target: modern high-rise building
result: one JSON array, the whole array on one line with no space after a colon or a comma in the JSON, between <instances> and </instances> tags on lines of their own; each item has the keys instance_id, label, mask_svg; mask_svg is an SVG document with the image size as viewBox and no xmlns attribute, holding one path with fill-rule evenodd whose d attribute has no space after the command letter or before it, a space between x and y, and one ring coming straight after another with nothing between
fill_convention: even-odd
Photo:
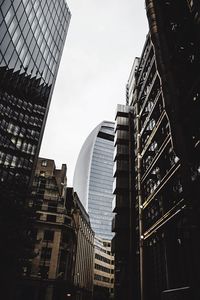
<instances>
[{"instance_id":1,"label":"modern high-rise building","mask_svg":"<svg viewBox=\"0 0 200 300\"><path fill-rule=\"evenodd\" d=\"M0 218L1 222L0 227L0 235L5 244L0 247L0 259L3 259L1 266L5 265L4 276L4 280L7 275L9 281L11 277L11 269L15 268L16 261L11 262L11 257L14 260L23 255L20 249L18 253L14 246L19 240L18 235L24 233L26 225L22 221L20 212L16 213L20 207L24 207L33 176L40 147L58 69L71 15L65 0L42 1L38 0L2 0L0 3L0 116Z\"/></svg>"},{"instance_id":2,"label":"modern high-rise building","mask_svg":"<svg viewBox=\"0 0 200 300\"><path fill-rule=\"evenodd\" d=\"M0 111L1 115L0 126L0 184L1 205L6 205L6 203L13 200L21 202L25 201L27 191L39 151L55 81L68 28L71 14L64 0L45 1L17 0L12 1L2 0L0 6Z\"/></svg>"},{"instance_id":3,"label":"modern high-rise building","mask_svg":"<svg viewBox=\"0 0 200 300\"><path fill-rule=\"evenodd\" d=\"M110 250L106 249L105 245L107 245L113 236L111 229L112 215L112 204L113 196L112 192L113 188L113 169L114 139L114 122L103 121L89 135L82 147L77 162L74 175L74 188L90 217L91 225L95 233L95 240L94 255L95 257L93 282L94 286L94 299L108 299L113 292L113 265L112 263L114 259ZM102 258L102 261L98 260L98 263L96 257ZM107 260L106 265L103 257L106 256L105 260ZM107 250L110 254L104 254ZM101 247L97 243L98 240Z\"/></svg>"},{"instance_id":4,"label":"modern high-rise building","mask_svg":"<svg viewBox=\"0 0 200 300\"><path fill-rule=\"evenodd\" d=\"M112 192L113 184L113 167L114 137L114 123L112 122L104 121L98 125L90 134L83 145L78 158L74 175L73 186L90 217L91 224L96 236L107 239L111 239L113 235L111 231L112 211L112 204L113 196Z\"/></svg>"},{"instance_id":5,"label":"modern high-rise building","mask_svg":"<svg viewBox=\"0 0 200 300\"><path fill-rule=\"evenodd\" d=\"M200 101L200 91L199 87L200 77L200 30L199 23L200 9L198 1L147 1L146 6L150 29L150 33L147 37L141 57L136 60L130 75L127 87L127 108L133 112L128 116L129 122L129 152L130 164L128 170L133 189L130 195L130 209L127 215L130 220L128 234L134 238L131 244L132 260L129 259L135 292L133 290L136 299L144 300L149 299L176 299L197 300L200 296L199 279L200 281L199 238L200 229L199 220L200 205L199 207L200 155L200 125L199 121ZM114 239L115 253L120 251L121 243L115 243L119 230L123 231L123 221L124 212L120 205L126 205L127 198L125 194L120 201L116 202L116 218L122 221ZM120 286L118 292L124 293ZM120 179L117 185L120 189Z\"/></svg>"}]
</instances>

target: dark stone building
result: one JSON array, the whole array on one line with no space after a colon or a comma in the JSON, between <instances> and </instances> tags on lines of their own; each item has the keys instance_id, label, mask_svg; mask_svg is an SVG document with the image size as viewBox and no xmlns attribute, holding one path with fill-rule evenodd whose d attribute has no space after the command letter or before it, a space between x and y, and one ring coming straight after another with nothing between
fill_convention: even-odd
<instances>
[{"instance_id":1,"label":"dark stone building","mask_svg":"<svg viewBox=\"0 0 200 300\"><path fill-rule=\"evenodd\" d=\"M37 164L32 187L32 192L28 205L36 211L36 222L32 231L35 237L35 243L34 247L35 257L24 266L23 280L19 281L18 295L15 299L19 300L26 299L35 300L39 299L52 300L63 300L67 298L77 300L88 300L92 299L93 291L94 250L94 233L91 228L89 217L73 189L74 188L67 188L66 169L66 165L62 165L62 169L56 169L54 160L43 158L39 158Z\"/></svg>"},{"instance_id":2,"label":"dark stone building","mask_svg":"<svg viewBox=\"0 0 200 300\"><path fill-rule=\"evenodd\" d=\"M67 188L67 201L74 202L73 216L76 228L77 240L76 257L74 277L73 281L74 283L74 292L72 296L74 300L93 300L93 284L94 262L94 232L91 227L90 220L89 216L79 199L77 194L74 192L73 188Z\"/></svg>"},{"instance_id":3,"label":"dark stone building","mask_svg":"<svg viewBox=\"0 0 200 300\"><path fill-rule=\"evenodd\" d=\"M75 205L71 198L66 198L66 165L62 165L62 169L57 169L53 160L43 158L39 158L37 164L32 187L32 194L29 203L30 206L34 208L37 214L37 220L33 230L36 238L36 242L34 248L36 255L29 265L24 268L24 281L26 284L22 289L22 297L35 300L40 299L52 300L54 299L58 300L65 299L66 294L73 294L73 280L75 264L77 241L76 226L73 215Z\"/></svg>"},{"instance_id":4,"label":"dark stone building","mask_svg":"<svg viewBox=\"0 0 200 300\"><path fill-rule=\"evenodd\" d=\"M0 235L4 242L0 249L0 260L2 268L3 280L10 279L14 271L19 274L17 263L24 255L23 251L24 247L24 238L19 236L25 234L28 229L25 219L26 213L21 211L22 206L24 208L26 198L30 187L43 134L54 85L71 15L65 1L56 0L52 1L10 0L2 0L0 3L0 116L0 229Z\"/></svg>"},{"instance_id":5,"label":"dark stone building","mask_svg":"<svg viewBox=\"0 0 200 300\"><path fill-rule=\"evenodd\" d=\"M129 117L129 125L130 135L133 140L129 147L129 155L132 173L129 173L129 181L132 177L132 188L130 200L129 223L130 240L132 244L126 244L132 252L132 257L127 258L131 265L132 273L130 277L134 288L135 299L145 300L149 299L162 300L180 299L197 300L200 296L199 282L200 278L200 262L199 258L200 244L199 238L200 230L199 218L200 208L199 204L200 162L200 124L199 120L200 104L200 70L200 9L198 1L177 0L159 1L146 1L146 5L150 31L145 43L141 58L136 60L130 75L127 87L127 104L133 113ZM118 218L123 218L123 209L117 211ZM126 203L127 199L124 195L122 202ZM121 292L123 295L123 288L119 287ZM130 295L127 299L134 299ZM119 251L120 245L115 248Z\"/></svg>"}]
</instances>

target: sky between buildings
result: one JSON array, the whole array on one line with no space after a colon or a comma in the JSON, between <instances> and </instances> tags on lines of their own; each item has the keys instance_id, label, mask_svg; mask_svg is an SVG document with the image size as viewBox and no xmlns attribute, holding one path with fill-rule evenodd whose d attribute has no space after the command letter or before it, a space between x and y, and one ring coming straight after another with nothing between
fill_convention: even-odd
<instances>
[{"instance_id":1,"label":"sky between buildings","mask_svg":"<svg viewBox=\"0 0 200 300\"><path fill-rule=\"evenodd\" d=\"M67 0L72 16L60 66L55 88L51 104L40 154L43 157L54 159L58 168L60 167L62 163L66 163L68 168L67 174L68 178L68 186L72 185L74 169L79 152L85 140L91 131L103 120L114 121L116 107L118 103L125 103L125 88L133 62L135 57L141 54L148 30L144 0Z\"/></svg>"}]
</instances>

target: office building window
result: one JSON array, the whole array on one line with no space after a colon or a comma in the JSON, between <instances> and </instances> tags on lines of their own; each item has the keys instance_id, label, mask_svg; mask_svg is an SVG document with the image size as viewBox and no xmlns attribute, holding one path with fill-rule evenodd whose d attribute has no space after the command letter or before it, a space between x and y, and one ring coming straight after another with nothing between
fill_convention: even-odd
<instances>
[{"instance_id":1,"label":"office building window","mask_svg":"<svg viewBox=\"0 0 200 300\"><path fill-rule=\"evenodd\" d=\"M43 160L41 163L41 164L43 167L47 167L47 160Z\"/></svg>"},{"instance_id":2,"label":"office building window","mask_svg":"<svg viewBox=\"0 0 200 300\"><path fill-rule=\"evenodd\" d=\"M53 241L54 237L54 231L49 230L45 230L44 233L44 240L47 241Z\"/></svg>"}]
</instances>

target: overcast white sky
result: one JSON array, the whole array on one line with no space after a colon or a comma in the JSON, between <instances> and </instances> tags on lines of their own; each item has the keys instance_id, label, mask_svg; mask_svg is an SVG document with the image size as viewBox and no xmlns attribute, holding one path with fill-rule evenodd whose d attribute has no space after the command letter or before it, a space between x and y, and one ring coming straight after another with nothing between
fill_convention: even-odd
<instances>
[{"instance_id":1,"label":"overcast white sky","mask_svg":"<svg viewBox=\"0 0 200 300\"><path fill-rule=\"evenodd\" d=\"M57 167L60 167L62 163L66 163L68 168L67 174L68 178L68 186L72 185L73 174L77 158L82 145L91 131L103 120L114 121L116 106L119 103L125 103L125 87L127 82L134 58L141 55L146 35L148 31L146 13L144 6L144 0L67 0L72 16L58 75L49 113L42 145L41 149L40 156L55 160Z\"/></svg>"}]
</instances>

